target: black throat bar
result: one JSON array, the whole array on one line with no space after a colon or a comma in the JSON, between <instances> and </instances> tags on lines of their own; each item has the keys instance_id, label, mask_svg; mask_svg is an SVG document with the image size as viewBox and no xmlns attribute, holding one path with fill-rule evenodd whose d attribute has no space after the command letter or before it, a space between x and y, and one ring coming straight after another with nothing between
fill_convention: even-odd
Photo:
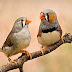
<instances>
[{"instance_id":1,"label":"black throat bar","mask_svg":"<svg viewBox=\"0 0 72 72\"><path fill-rule=\"evenodd\" d=\"M59 27L53 27L53 28L42 30L43 33L46 33L56 31L54 30L58 31L57 28Z\"/></svg>"}]
</instances>

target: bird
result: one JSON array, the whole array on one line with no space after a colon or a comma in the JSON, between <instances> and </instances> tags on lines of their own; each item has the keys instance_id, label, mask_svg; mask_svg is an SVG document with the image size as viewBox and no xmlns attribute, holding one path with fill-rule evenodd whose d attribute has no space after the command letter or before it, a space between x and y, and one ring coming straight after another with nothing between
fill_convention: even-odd
<instances>
[{"instance_id":1,"label":"bird","mask_svg":"<svg viewBox=\"0 0 72 72\"><path fill-rule=\"evenodd\" d=\"M15 22L12 29L6 39L2 47L1 49L0 47L0 52L3 52L7 57L9 61L10 62L14 62L15 64L16 60L11 60L11 58L10 57L19 53L25 53L29 56L31 57L29 58L32 58L29 52L25 50L22 49L26 49L29 45L31 40L31 36L28 28L29 23L31 23L31 21L26 18L28 17L19 17Z\"/></svg>"},{"instance_id":2,"label":"bird","mask_svg":"<svg viewBox=\"0 0 72 72\"><path fill-rule=\"evenodd\" d=\"M40 13L40 18L41 22L40 23L38 32L37 37L38 43L42 45L41 50L42 54L44 55L43 51L46 50L44 49L51 45L55 43L61 39L64 44L64 41L62 35L62 30L57 19L57 16L55 12L51 9L46 9L41 12Z\"/></svg>"}]
</instances>

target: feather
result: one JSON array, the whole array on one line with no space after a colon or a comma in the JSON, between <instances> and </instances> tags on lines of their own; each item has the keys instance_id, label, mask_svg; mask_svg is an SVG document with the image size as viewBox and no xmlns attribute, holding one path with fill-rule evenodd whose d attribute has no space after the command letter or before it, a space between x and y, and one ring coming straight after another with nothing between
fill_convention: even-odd
<instances>
[{"instance_id":1,"label":"feather","mask_svg":"<svg viewBox=\"0 0 72 72\"><path fill-rule=\"evenodd\" d=\"M38 33L37 37L41 37L41 32L38 32Z\"/></svg>"},{"instance_id":2,"label":"feather","mask_svg":"<svg viewBox=\"0 0 72 72\"><path fill-rule=\"evenodd\" d=\"M60 34L60 39L62 35L62 30L59 24L59 29L58 30Z\"/></svg>"}]
</instances>

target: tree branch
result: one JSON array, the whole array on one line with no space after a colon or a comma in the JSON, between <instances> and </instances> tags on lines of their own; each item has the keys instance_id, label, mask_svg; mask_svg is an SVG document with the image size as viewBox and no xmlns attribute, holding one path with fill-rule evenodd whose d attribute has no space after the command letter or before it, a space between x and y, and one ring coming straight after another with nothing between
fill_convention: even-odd
<instances>
[{"instance_id":1,"label":"tree branch","mask_svg":"<svg viewBox=\"0 0 72 72\"><path fill-rule=\"evenodd\" d=\"M20 72L23 72L23 66L21 67L19 67Z\"/></svg>"},{"instance_id":2,"label":"tree branch","mask_svg":"<svg viewBox=\"0 0 72 72\"><path fill-rule=\"evenodd\" d=\"M25 54L21 54L23 55L19 57L17 61L17 64L13 63L8 63L5 65L4 65L0 68L0 72L7 72L7 71L19 68L20 72L23 72L23 66L24 62L28 61L29 59L30 61L30 57L29 57ZM59 46L63 44L63 43L60 39L58 42L51 45L46 48L45 47L44 54L44 55L49 53L53 51L59 47ZM63 36L64 39L64 43L71 43L72 41L72 34L71 33L67 33ZM30 53L32 57L32 59L42 56L42 55L41 51L35 51L37 52Z\"/></svg>"}]
</instances>

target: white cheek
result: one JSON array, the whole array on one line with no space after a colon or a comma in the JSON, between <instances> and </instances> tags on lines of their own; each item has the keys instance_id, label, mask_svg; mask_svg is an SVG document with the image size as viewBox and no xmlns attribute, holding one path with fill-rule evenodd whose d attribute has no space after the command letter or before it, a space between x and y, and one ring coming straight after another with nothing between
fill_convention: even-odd
<instances>
[{"instance_id":1,"label":"white cheek","mask_svg":"<svg viewBox=\"0 0 72 72\"><path fill-rule=\"evenodd\" d=\"M23 21L23 28L25 25L25 21Z\"/></svg>"},{"instance_id":2,"label":"white cheek","mask_svg":"<svg viewBox=\"0 0 72 72\"><path fill-rule=\"evenodd\" d=\"M45 17L47 21L47 14Z\"/></svg>"}]
</instances>

